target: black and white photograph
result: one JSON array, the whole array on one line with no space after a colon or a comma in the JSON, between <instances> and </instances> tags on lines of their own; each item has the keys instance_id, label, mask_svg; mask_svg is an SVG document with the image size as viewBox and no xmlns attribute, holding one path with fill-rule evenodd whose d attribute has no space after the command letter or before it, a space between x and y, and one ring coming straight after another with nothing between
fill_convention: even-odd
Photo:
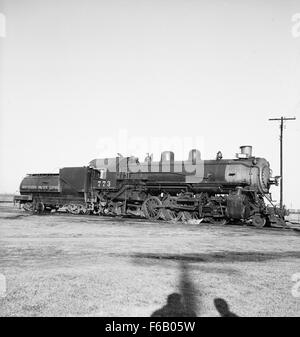
<instances>
[{"instance_id":1,"label":"black and white photograph","mask_svg":"<svg viewBox=\"0 0 300 337\"><path fill-rule=\"evenodd\" d=\"M194 333L204 317L300 317L300 307L300 124L300 0L0 0L0 317L97 317L102 323L102 332L134 335L145 333Z\"/></svg>"}]
</instances>

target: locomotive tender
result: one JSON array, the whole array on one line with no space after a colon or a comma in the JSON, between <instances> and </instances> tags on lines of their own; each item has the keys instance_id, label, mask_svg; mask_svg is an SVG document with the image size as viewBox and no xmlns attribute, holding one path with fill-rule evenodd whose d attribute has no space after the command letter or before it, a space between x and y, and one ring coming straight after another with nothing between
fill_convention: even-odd
<instances>
[{"instance_id":1,"label":"locomotive tender","mask_svg":"<svg viewBox=\"0 0 300 337\"><path fill-rule=\"evenodd\" d=\"M22 181L20 187L20 195L15 197L15 201L19 202L25 210L40 212L63 208L72 214L89 213L104 215L116 215L131 214L143 216L149 219L179 220L204 219L212 223L224 224L230 221L251 222L257 227L262 227L271 223L274 219L282 221L283 217L276 207L267 206L265 199L271 202L270 186L277 183L277 177L272 178L269 162L265 159L252 156L252 146L240 146L241 152L237 154L235 159L223 159L220 150L215 160L202 160L199 150L191 150L187 161L175 161L174 153L169 151L162 152L160 161L154 162L151 156L147 156L144 162L139 162L137 157L121 157L92 160L87 167L68 167L60 169L58 174L29 174Z\"/></svg>"}]
</instances>

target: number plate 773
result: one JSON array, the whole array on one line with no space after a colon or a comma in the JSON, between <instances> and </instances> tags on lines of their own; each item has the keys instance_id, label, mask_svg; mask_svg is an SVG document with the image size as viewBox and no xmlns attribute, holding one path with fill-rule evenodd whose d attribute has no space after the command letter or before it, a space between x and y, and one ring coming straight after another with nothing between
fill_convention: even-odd
<instances>
[{"instance_id":1,"label":"number plate 773","mask_svg":"<svg viewBox=\"0 0 300 337\"><path fill-rule=\"evenodd\" d=\"M98 182L98 186L99 188L103 188L107 187L107 188L111 186L111 181L107 180L99 180Z\"/></svg>"}]
</instances>

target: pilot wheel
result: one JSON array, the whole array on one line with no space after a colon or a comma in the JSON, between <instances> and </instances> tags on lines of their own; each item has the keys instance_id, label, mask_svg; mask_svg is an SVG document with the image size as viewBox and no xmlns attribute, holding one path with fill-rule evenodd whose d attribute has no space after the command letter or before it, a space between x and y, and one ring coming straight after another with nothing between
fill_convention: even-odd
<instances>
[{"instance_id":1,"label":"pilot wheel","mask_svg":"<svg viewBox=\"0 0 300 337\"><path fill-rule=\"evenodd\" d=\"M259 228L263 228L266 224L266 218L261 216L262 215L257 214L257 215L252 216L252 223L255 227Z\"/></svg>"}]
</instances>

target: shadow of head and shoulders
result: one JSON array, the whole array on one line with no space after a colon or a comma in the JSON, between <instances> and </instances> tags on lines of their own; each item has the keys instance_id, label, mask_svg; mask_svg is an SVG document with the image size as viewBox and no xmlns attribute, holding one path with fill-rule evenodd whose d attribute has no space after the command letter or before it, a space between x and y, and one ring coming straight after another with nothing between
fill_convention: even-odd
<instances>
[{"instance_id":1,"label":"shadow of head and shoulders","mask_svg":"<svg viewBox=\"0 0 300 337\"><path fill-rule=\"evenodd\" d=\"M168 296L166 305L154 312L151 316L152 317L196 317L196 314L192 311L186 309L182 302L182 296L178 293L173 293L169 295Z\"/></svg>"},{"instance_id":2,"label":"shadow of head and shoulders","mask_svg":"<svg viewBox=\"0 0 300 337\"><path fill-rule=\"evenodd\" d=\"M214 302L215 307L219 313L221 317L239 317L239 316L232 312L231 312L228 304L224 299L220 298L216 298L215 297Z\"/></svg>"}]
</instances>

